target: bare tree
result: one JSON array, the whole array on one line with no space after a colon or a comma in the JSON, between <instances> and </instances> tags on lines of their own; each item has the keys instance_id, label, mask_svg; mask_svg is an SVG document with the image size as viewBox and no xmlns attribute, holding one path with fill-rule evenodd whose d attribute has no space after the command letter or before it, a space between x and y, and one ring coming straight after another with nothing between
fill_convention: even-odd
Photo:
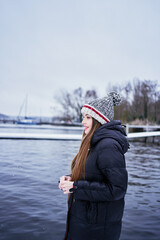
<instances>
[{"instance_id":1,"label":"bare tree","mask_svg":"<svg viewBox=\"0 0 160 240\"><path fill-rule=\"evenodd\" d=\"M133 94L132 109L132 114L133 120L137 118L140 119L144 118L143 117L143 109L142 105L141 90L141 83L139 79L134 79L133 82Z\"/></svg>"},{"instance_id":2,"label":"bare tree","mask_svg":"<svg viewBox=\"0 0 160 240\"><path fill-rule=\"evenodd\" d=\"M61 90L60 94L59 95L54 97L54 99L58 102L62 109L62 113L65 120L69 121L73 121L74 120L78 122L82 121L81 120L81 109L84 104L92 99L98 98L97 97L97 95L96 90L89 90L85 91L80 87L70 92L69 92L65 90Z\"/></svg>"},{"instance_id":3,"label":"bare tree","mask_svg":"<svg viewBox=\"0 0 160 240\"><path fill-rule=\"evenodd\" d=\"M138 118L146 121L157 121L157 102L158 96L159 94L157 89L158 85L157 81L153 81L149 80L140 81L139 79L134 80L133 93L132 109L134 114L133 115L133 119Z\"/></svg>"},{"instance_id":4,"label":"bare tree","mask_svg":"<svg viewBox=\"0 0 160 240\"><path fill-rule=\"evenodd\" d=\"M147 122L147 121L160 123L160 94L158 90L158 85L157 81L146 80L142 81L138 79L134 79L134 80L123 85L109 86L109 91L115 91L120 93L122 97L122 101L121 105L115 108L115 119L119 119L123 122L130 122L136 119L142 120ZM64 90L60 92L58 96L55 97L56 101L60 104L62 111L63 119L67 121L76 121L81 122L81 109L83 105L93 99L97 98L97 94L96 90L89 90L85 91L80 87L70 92Z\"/></svg>"}]
</instances>

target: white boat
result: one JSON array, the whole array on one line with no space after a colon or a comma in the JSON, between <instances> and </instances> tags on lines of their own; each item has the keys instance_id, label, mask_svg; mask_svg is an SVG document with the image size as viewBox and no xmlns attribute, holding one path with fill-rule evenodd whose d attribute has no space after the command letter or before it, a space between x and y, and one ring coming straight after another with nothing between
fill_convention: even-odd
<instances>
[{"instance_id":1,"label":"white boat","mask_svg":"<svg viewBox=\"0 0 160 240\"><path fill-rule=\"evenodd\" d=\"M26 95L26 97L21 107L20 108L19 114L18 115L18 119L16 123L17 124L31 125L35 125L40 124L39 121L35 120L37 119L33 117L27 117L27 107L28 99L28 95ZM20 117L20 115L24 106L25 106L25 117Z\"/></svg>"},{"instance_id":2,"label":"white boat","mask_svg":"<svg viewBox=\"0 0 160 240\"><path fill-rule=\"evenodd\" d=\"M16 124L20 124L31 125L35 125L40 124L40 123L36 121L36 119L30 117L26 117L23 119L21 119L16 122Z\"/></svg>"}]
</instances>

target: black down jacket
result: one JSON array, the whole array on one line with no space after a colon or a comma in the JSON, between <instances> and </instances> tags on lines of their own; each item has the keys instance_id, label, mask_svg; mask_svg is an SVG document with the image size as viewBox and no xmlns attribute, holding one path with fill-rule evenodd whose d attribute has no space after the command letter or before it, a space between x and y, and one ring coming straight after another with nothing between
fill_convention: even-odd
<instances>
[{"instance_id":1,"label":"black down jacket","mask_svg":"<svg viewBox=\"0 0 160 240\"><path fill-rule=\"evenodd\" d=\"M124 207L124 197L126 192L128 175L127 174L124 154L128 149L129 145L120 121L113 121L103 125L95 131L91 141L91 148L87 159L85 173L85 180L83 179L74 182L74 188L68 203L69 206L67 220L67 228L64 240L118 240L120 236L122 219Z\"/></svg>"}]
</instances>

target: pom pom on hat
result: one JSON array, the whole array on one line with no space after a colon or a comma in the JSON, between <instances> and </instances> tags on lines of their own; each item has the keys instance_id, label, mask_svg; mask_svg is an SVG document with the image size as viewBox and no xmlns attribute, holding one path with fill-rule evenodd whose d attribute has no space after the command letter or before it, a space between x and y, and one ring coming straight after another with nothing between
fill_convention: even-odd
<instances>
[{"instance_id":1,"label":"pom pom on hat","mask_svg":"<svg viewBox=\"0 0 160 240\"><path fill-rule=\"evenodd\" d=\"M96 120L102 124L104 124L113 120L114 114L114 106L116 106L120 104L121 102L121 97L118 93L114 92L110 92L106 97L100 98L95 99L91 101L87 104L84 105L81 110L82 114L87 114L91 116L96 119Z\"/></svg>"},{"instance_id":2,"label":"pom pom on hat","mask_svg":"<svg viewBox=\"0 0 160 240\"><path fill-rule=\"evenodd\" d=\"M116 106L120 105L120 104L122 100L122 99L119 93L113 92L111 92L107 95L110 96L111 96L113 100L113 105Z\"/></svg>"}]
</instances>

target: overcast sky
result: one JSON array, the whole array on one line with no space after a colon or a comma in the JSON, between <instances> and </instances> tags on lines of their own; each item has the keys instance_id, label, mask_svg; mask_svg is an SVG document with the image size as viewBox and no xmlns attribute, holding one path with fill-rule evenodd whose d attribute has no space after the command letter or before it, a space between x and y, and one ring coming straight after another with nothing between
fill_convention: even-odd
<instances>
[{"instance_id":1,"label":"overcast sky","mask_svg":"<svg viewBox=\"0 0 160 240\"><path fill-rule=\"evenodd\" d=\"M0 113L11 115L18 115L21 106L28 93L28 115L34 115L49 116L54 115L50 108L55 105L53 96L58 93L62 89L72 90L80 86L85 89L90 89L95 88L101 96L105 95L108 84L114 84L124 83L132 80L136 77L142 80L160 80L160 0L0 0Z\"/></svg>"}]
</instances>

